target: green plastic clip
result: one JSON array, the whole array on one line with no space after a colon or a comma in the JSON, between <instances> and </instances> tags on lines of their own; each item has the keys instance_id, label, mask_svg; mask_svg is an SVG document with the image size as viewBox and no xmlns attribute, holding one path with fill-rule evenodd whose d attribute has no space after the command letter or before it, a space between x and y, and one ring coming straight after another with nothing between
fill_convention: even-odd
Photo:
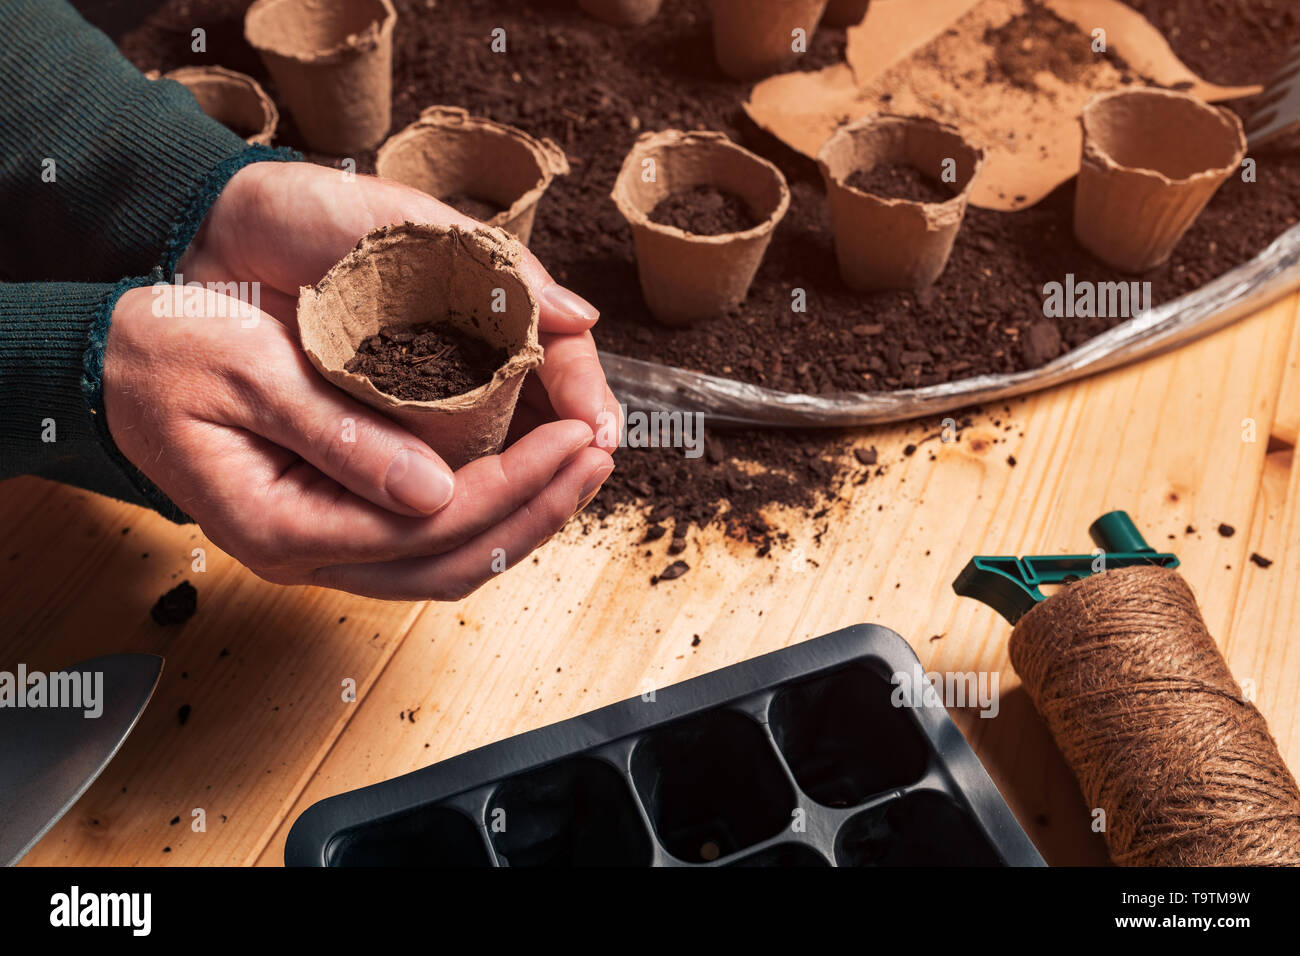
<instances>
[{"instance_id":1,"label":"green plastic clip","mask_svg":"<svg viewBox=\"0 0 1300 956\"><path fill-rule=\"evenodd\" d=\"M1008 556L975 556L953 582L953 590L960 595L977 599L987 604L1014 625L1021 617L1046 598L1040 589L1042 585L1067 583L1087 577L1098 571L1146 564L1174 568L1180 563L1173 553L1158 553L1149 546L1126 511L1116 510L1101 516L1089 527L1089 534L1103 554L1081 555L1036 555L1017 558Z\"/></svg>"}]
</instances>

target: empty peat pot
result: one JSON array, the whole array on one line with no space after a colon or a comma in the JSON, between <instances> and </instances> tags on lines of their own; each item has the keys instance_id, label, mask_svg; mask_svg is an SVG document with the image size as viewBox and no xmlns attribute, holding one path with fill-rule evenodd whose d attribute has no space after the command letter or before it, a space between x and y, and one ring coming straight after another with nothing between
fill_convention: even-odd
<instances>
[{"instance_id":1,"label":"empty peat pot","mask_svg":"<svg viewBox=\"0 0 1300 956\"><path fill-rule=\"evenodd\" d=\"M682 326L723 314L744 300L775 229L789 207L790 193L783 174L771 163L738 146L721 133L670 130L642 135L627 155L611 196L632 228L642 292L650 312L664 324ZM649 217L662 199L697 186L713 186L742 200L757 225L744 231L717 235L697 235L671 225L653 222Z\"/></svg>"},{"instance_id":2,"label":"empty peat pot","mask_svg":"<svg viewBox=\"0 0 1300 956\"><path fill-rule=\"evenodd\" d=\"M168 72L163 78L178 82L187 87L195 98L203 112L246 139L251 144L270 145L279 121L278 110L269 95L252 77L217 66L187 66Z\"/></svg>"},{"instance_id":3,"label":"empty peat pot","mask_svg":"<svg viewBox=\"0 0 1300 956\"><path fill-rule=\"evenodd\" d=\"M579 0L580 7L592 16L609 23L622 26L641 26L650 22L658 13L662 5L662 0Z\"/></svg>"},{"instance_id":4,"label":"empty peat pot","mask_svg":"<svg viewBox=\"0 0 1300 956\"><path fill-rule=\"evenodd\" d=\"M1092 97L1082 110L1083 151L1075 198L1074 232L1081 245L1107 264L1127 272L1143 272L1163 263L1222 183L1240 166L1247 147L1243 126L1234 113L1207 104L1190 95L1162 89L1124 89Z\"/></svg>"},{"instance_id":5,"label":"empty peat pot","mask_svg":"<svg viewBox=\"0 0 1300 956\"><path fill-rule=\"evenodd\" d=\"M301 343L309 360L328 381L408 428L454 468L502 448L526 372L540 365L543 353L538 341L539 305L517 267L525 250L519 242L501 230L486 227L474 230L408 223L373 230L314 287L301 288L297 316ZM379 391L367 377L345 370L361 344L382 329L403 328L444 321L507 352L507 358L488 383L468 392L435 401L403 400Z\"/></svg>"},{"instance_id":6,"label":"empty peat pot","mask_svg":"<svg viewBox=\"0 0 1300 956\"><path fill-rule=\"evenodd\" d=\"M259 52L305 141L314 149L336 155L347 155L376 146L391 127L392 39L397 17L391 0L256 0L246 13L244 24L245 39Z\"/></svg>"},{"instance_id":7,"label":"empty peat pot","mask_svg":"<svg viewBox=\"0 0 1300 956\"><path fill-rule=\"evenodd\" d=\"M934 283L946 265L967 206L971 186L983 162L984 151L968 142L955 127L924 118L876 114L840 128L822 147L817 158L825 182L839 270L846 284L855 290L918 289ZM851 175L886 163L908 165L954 191L952 197L939 202L923 202L875 195L847 185Z\"/></svg>"},{"instance_id":8,"label":"empty peat pot","mask_svg":"<svg viewBox=\"0 0 1300 956\"><path fill-rule=\"evenodd\" d=\"M810 42L826 6L826 0L711 0L713 39L716 59L723 72L736 79L755 79L772 73L787 63L795 56L796 30L802 30L804 42Z\"/></svg>"},{"instance_id":9,"label":"empty peat pot","mask_svg":"<svg viewBox=\"0 0 1300 956\"><path fill-rule=\"evenodd\" d=\"M467 197L500 209L485 222L512 233L525 245L529 241L539 201L556 175L565 175L570 171L564 152L549 139L537 139L516 128L484 118L474 117L459 107L437 106L426 108L415 122L386 140L376 156L376 174L416 188L440 199Z\"/></svg>"}]
</instances>

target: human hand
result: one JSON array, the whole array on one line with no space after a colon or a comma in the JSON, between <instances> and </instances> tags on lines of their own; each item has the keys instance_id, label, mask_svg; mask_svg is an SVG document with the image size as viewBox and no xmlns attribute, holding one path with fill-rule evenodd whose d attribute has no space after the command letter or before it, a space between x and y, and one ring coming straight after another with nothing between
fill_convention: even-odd
<instances>
[{"instance_id":1,"label":"human hand","mask_svg":"<svg viewBox=\"0 0 1300 956\"><path fill-rule=\"evenodd\" d=\"M515 563L546 540L590 500L614 465L607 452L592 445L593 431L584 421L568 419L541 424L498 455L471 462L455 474L425 445L396 424L327 383L306 360L291 329L271 315L211 291L184 288L182 308L174 309L175 286L130 289L118 299L105 349L104 400L108 427L121 451L199 524L214 543L266 579L281 584L315 584L391 600L461 599L505 565ZM355 441L348 441L342 423L353 421Z\"/></svg>"},{"instance_id":2,"label":"human hand","mask_svg":"<svg viewBox=\"0 0 1300 956\"><path fill-rule=\"evenodd\" d=\"M360 238L374 228L406 221L471 227L479 223L426 194L398 183L306 163L265 162L248 165L230 180L176 269L187 282L259 282L261 307L294 330L298 288L315 284L331 267L353 249ZM593 429L596 445L613 454L617 446L618 404L606 383L589 329L599 317L595 307L554 281L535 257L526 253L520 270L540 303L540 342L546 354L543 366L526 378L511 438L554 418L582 420Z\"/></svg>"}]
</instances>

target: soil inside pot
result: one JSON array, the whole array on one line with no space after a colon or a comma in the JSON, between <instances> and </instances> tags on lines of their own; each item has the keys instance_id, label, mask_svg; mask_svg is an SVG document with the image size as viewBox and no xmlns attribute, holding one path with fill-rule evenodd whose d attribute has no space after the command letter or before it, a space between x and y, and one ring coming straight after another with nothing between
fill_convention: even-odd
<instances>
[{"instance_id":1,"label":"soil inside pot","mask_svg":"<svg viewBox=\"0 0 1300 956\"><path fill-rule=\"evenodd\" d=\"M860 169L851 174L845 182L850 187L882 198L899 199L923 203L943 202L953 197L955 192L950 185L929 176L913 166L903 163L880 163L869 169Z\"/></svg>"},{"instance_id":2,"label":"soil inside pot","mask_svg":"<svg viewBox=\"0 0 1300 956\"><path fill-rule=\"evenodd\" d=\"M760 225L760 220L756 219L743 199L713 185L698 185L685 190L672 193L658 203L649 215L650 221L664 225L670 225L696 235L715 236L746 231Z\"/></svg>"},{"instance_id":3,"label":"soil inside pot","mask_svg":"<svg viewBox=\"0 0 1300 956\"><path fill-rule=\"evenodd\" d=\"M362 341L355 356L344 365L347 371L366 376L378 390L400 399L412 401L434 401L466 393L490 382L494 374L508 359L507 350L492 345L445 322L433 322L401 329L386 329Z\"/></svg>"},{"instance_id":4,"label":"soil inside pot","mask_svg":"<svg viewBox=\"0 0 1300 956\"><path fill-rule=\"evenodd\" d=\"M490 200L463 193L455 193L439 199L466 215L483 222L487 222L503 211L504 207Z\"/></svg>"}]
</instances>

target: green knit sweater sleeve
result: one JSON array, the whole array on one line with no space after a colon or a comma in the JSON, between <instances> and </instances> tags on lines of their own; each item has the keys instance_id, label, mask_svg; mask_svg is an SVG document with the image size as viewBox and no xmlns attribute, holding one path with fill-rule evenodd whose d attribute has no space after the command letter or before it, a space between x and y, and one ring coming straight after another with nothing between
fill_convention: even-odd
<instances>
[{"instance_id":1,"label":"green knit sweater sleeve","mask_svg":"<svg viewBox=\"0 0 1300 956\"><path fill-rule=\"evenodd\" d=\"M205 115L187 89L171 81L151 82L119 53L110 39L90 25L63 0L5 0L0 5L0 206L6 213L6 227L0 235L0 266L5 278L19 280L110 281L159 269L168 276L226 181L244 164L276 156L275 151L249 146L234 133Z\"/></svg>"},{"instance_id":2,"label":"green knit sweater sleeve","mask_svg":"<svg viewBox=\"0 0 1300 956\"><path fill-rule=\"evenodd\" d=\"M173 521L189 520L141 473L121 455L106 428L101 391L103 344L117 300L127 289L147 282L142 279L130 279L111 284L50 283L0 284L0 478L30 473L84 487L123 500L154 508Z\"/></svg>"},{"instance_id":3,"label":"green knit sweater sleeve","mask_svg":"<svg viewBox=\"0 0 1300 956\"><path fill-rule=\"evenodd\" d=\"M103 352L115 303L125 289L151 281L171 281L177 263L224 185L243 166L260 160L296 158L291 152L251 146L202 112L190 92L175 82L148 80L63 0L0 0L0 209L4 209L4 228L0 230L0 277L17 281L0 285L0 479L33 473L156 509L174 520L187 520L164 495L120 454L104 422L102 391Z\"/></svg>"}]
</instances>

